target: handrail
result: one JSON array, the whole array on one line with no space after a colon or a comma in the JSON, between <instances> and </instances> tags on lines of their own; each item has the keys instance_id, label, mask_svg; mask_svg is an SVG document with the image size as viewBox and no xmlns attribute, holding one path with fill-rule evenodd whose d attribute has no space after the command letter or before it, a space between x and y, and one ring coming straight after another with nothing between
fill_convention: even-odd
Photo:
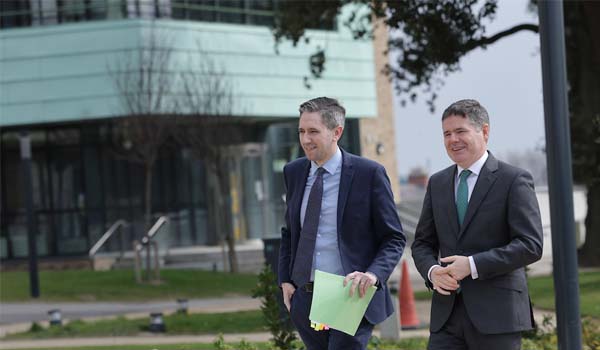
<instances>
[{"instance_id":1,"label":"handrail","mask_svg":"<svg viewBox=\"0 0 600 350\"><path fill-rule=\"evenodd\" d=\"M151 256L151 248L153 248L154 254L154 280L155 282L160 280L160 265L159 258L158 243L152 239L163 225L169 221L168 216L160 216L144 237L142 238L141 243L137 240L133 242L133 247L135 254L135 265L134 263L136 280L138 283L142 283L142 262L141 251L145 248L147 249L146 260L146 266L148 279L150 282Z\"/></svg>"},{"instance_id":2,"label":"handrail","mask_svg":"<svg viewBox=\"0 0 600 350\"><path fill-rule=\"evenodd\" d=\"M161 216L155 223L148 232L147 235L144 236L142 240L142 244L147 244L149 240L151 240L158 231L162 226L163 225L168 222L169 219L168 216Z\"/></svg>"},{"instance_id":3,"label":"handrail","mask_svg":"<svg viewBox=\"0 0 600 350\"><path fill-rule=\"evenodd\" d=\"M114 233L120 226L124 226L124 227L128 226L128 224L126 220L120 219L115 222L93 246L88 253L89 257L93 257L97 252L104 244Z\"/></svg>"}]
</instances>

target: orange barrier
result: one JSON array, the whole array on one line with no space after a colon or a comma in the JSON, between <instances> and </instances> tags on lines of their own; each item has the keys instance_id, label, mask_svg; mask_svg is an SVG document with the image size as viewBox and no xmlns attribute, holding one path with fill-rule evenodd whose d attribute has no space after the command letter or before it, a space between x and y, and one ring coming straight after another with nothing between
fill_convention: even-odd
<instances>
[{"instance_id":1,"label":"orange barrier","mask_svg":"<svg viewBox=\"0 0 600 350\"><path fill-rule=\"evenodd\" d=\"M419 327L420 323L417 315L415 303L413 290L410 279L408 265L406 260L402 260L402 275L400 280L399 297L400 319L402 329L415 329Z\"/></svg>"}]
</instances>

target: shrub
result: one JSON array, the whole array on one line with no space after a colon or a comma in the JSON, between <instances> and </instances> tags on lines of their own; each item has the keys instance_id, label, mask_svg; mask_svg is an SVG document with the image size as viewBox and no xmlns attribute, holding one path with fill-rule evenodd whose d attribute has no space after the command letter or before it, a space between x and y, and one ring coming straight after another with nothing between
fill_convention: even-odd
<instances>
[{"instance_id":1,"label":"shrub","mask_svg":"<svg viewBox=\"0 0 600 350\"><path fill-rule=\"evenodd\" d=\"M272 341L276 349L285 350L292 350L296 349L295 342L297 338L293 330L288 314L284 312L280 312L280 305L279 298L281 291L277 285L275 276L269 265L265 265L258 277L258 282L256 287L253 291L253 298L261 297L262 301L261 309L265 318L268 329L273 336Z\"/></svg>"}]
</instances>

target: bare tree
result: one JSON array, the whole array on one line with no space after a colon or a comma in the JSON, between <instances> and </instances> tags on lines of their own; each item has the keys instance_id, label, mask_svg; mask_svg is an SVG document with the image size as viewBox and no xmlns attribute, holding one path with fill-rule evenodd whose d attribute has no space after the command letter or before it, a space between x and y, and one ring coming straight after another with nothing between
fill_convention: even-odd
<instances>
[{"instance_id":1,"label":"bare tree","mask_svg":"<svg viewBox=\"0 0 600 350\"><path fill-rule=\"evenodd\" d=\"M141 164L144 168L145 185L144 198L144 221L146 231L150 228L152 217L152 180L153 169L162 147L166 144L173 132L176 123L174 119L177 114L178 106L176 96L170 95L176 84L177 76L170 71L173 64L173 48L170 40L166 37L157 35L153 27L141 47L124 54L113 64L108 66L108 70L119 96L122 109L123 117L115 119L114 126L113 141L116 150L119 155L130 161Z\"/></svg>"},{"instance_id":2,"label":"bare tree","mask_svg":"<svg viewBox=\"0 0 600 350\"><path fill-rule=\"evenodd\" d=\"M120 154L128 160L142 164L145 170L145 221L147 230L151 224L152 172L161 149L173 137L182 147L188 147L193 155L205 163L209 177L217 184L215 213L217 236L221 244L227 241L230 271L236 272L238 268L232 222L229 175L236 159L233 146L242 142L243 128L231 116L234 104L232 83L223 69L198 46L197 55L189 55L187 63L178 66L186 68L176 73L173 69L176 63L173 56L173 46L169 38L158 36L152 29L144 47L124 56L109 70L120 98L125 117L116 120L114 137Z\"/></svg>"},{"instance_id":3,"label":"bare tree","mask_svg":"<svg viewBox=\"0 0 600 350\"><path fill-rule=\"evenodd\" d=\"M236 145L240 145L244 140L244 128L242 119L232 117L234 109L233 86L225 70L221 67L211 58L202 51L199 43L199 61L189 64L195 67L194 71L181 74L181 80L184 92L180 99L181 106L187 117L178 118L177 140L182 144L189 148L195 157L202 160L209 172L209 176L216 185L216 213L215 218L219 241L227 243L229 268L231 272L238 272L238 265L235 244L232 210L232 203L230 183L230 174L235 168L235 162L239 159Z\"/></svg>"}]
</instances>

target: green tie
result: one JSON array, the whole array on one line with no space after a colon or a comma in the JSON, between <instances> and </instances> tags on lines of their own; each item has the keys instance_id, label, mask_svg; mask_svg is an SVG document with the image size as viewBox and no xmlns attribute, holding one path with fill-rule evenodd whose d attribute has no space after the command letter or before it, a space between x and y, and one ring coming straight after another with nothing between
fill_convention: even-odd
<instances>
[{"instance_id":1,"label":"green tie","mask_svg":"<svg viewBox=\"0 0 600 350\"><path fill-rule=\"evenodd\" d=\"M460 174L460 179L458 187L457 194L456 204L459 222L459 225L463 226L462 225L467 208L468 204L468 190L467 179L472 172L469 170L463 170Z\"/></svg>"}]
</instances>

